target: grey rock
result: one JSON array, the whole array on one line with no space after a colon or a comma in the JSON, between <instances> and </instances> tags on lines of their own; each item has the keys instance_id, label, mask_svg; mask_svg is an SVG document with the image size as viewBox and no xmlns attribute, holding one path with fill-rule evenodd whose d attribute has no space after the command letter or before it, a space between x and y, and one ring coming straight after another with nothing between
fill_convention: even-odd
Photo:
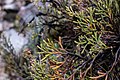
<instances>
[{"instance_id":1,"label":"grey rock","mask_svg":"<svg viewBox=\"0 0 120 80\"><path fill-rule=\"evenodd\" d=\"M13 54L14 52L14 54L19 56L19 55L21 52L23 48L28 42L28 38L26 37L22 34L18 34L18 32L16 30L12 29L5 31L2 33L2 36L4 36L9 46L12 45L12 46L14 50ZM4 43L4 42L3 41L3 43Z\"/></svg>"}]
</instances>

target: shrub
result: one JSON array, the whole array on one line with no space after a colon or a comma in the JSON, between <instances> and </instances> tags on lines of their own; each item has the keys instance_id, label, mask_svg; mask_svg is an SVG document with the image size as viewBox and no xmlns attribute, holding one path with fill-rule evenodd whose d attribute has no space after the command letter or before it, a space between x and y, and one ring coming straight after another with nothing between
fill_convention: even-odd
<instances>
[{"instance_id":1,"label":"shrub","mask_svg":"<svg viewBox=\"0 0 120 80\"><path fill-rule=\"evenodd\" d=\"M97 79L114 80L119 80L120 73L119 64L120 51L119 42L120 37L119 36L120 31L119 30L119 23L120 15L119 17L120 11L119 0L113 1L115 0L82 0L84 1L76 0L50 0L48 1L44 0L40 0L41 3L45 4L49 3L49 6L44 5L44 6L45 7L37 5L39 6L41 12L37 15L40 21L39 22L39 29L40 27L39 33L37 36L37 41L36 45L37 49L37 53L34 53L33 58L31 58L30 67L29 71L32 78L32 79L39 80L39 79L44 80L83 80Z\"/></svg>"}]
</instances>

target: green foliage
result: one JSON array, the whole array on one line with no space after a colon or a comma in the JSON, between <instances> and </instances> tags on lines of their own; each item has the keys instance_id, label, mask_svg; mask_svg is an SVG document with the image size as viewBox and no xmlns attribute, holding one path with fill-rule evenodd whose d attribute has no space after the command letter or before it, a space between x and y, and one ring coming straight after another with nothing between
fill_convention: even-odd
<instances>
[{"instance_id":1,"label":"green foliage","mask_svg":"<svg viewBox=\"0 0 120 80\"><path fill-rule=\"evenodd\" d=\"M118 48L120 43L119 43L120 36L119 38L120 29L119 31L120 25L119 27L120 15L119 17L120 11L119 0L81 0L83 1L75 0L51 0L50 2L45 0L41 0L39 1L44 3L44 8L41 7L43 6L39 6L42 13L46 13L44 15L40 15L39 17L40 21L39 28L40 26L40 32L38 32L36 36L37 36L37 51L30 59L29 65L30 69L29 68L30 77L35 80L40 80L38 79L45 80L78 80L103 79L108 80L113 79L118 80L120 75L118 65L120 64L119 62L119 58L120 48ZM50 3L50 6L45 6L46 2ZM28 57L24 58L28 60ZM115 75L114 76L115 73L119 73Z\"/></svg>"},{"instance_id":2,"label":"green foliage","mask_svg":"<svg viewBox=\"0 0 120 80\"><path fill-rule=\"evenodd\" d=\"M48 74L47 76L48 73L46 71L46 64L42 63L43 64L38 64L40 63L35 60L33 60L31 64L31 76L32 76L34 80L50 80Z\"/></svg>"},{"instance_id":3,"label":"green foliage","mask_svg":"<svg viewBox=\"0 0 120 80\"><path fill-rule=\"evenodd\" d=\"M55 43L52 41L48 39L46 40L48 41L43 40L43 42L41 42L40 46L37 46L41 51L37 53L40 55L40 60L36 61L38 62L34 61L34 63L32 65L33 72L31 73L33 76L35 80L43 79L46 80L53 79L57 79L61 77L59 76L57 76L59 74L60 76L60 73L57 72L57 74L56 72L58 68L61 66L62 66L64 60L60 59L62 60L60 60L59 56L62 55L62 52L65 52L60 42L60 41ZM56 75L54 74L56 73Z\"/></svg>"},{"instance_id":4,"label":"green foliage","mask_svg":"<svg viewBox=\"0 0 120 80\"><path fill-rule=\"evenodd\" d=\"M74 41L77 43L77 46L83 46L83 51L82 49L81 54L85 53L85 50L87 46L91 45L90 50L89 48L89 53L93 53L98 52L104 49L107 49L107 47L101 40L101 34L98 35L97 32L94 32L93 36L92 33L89 39L86 35L82 36L82 34L79 38L79 42Z\"/></svg>"},{"instance_id":5,"label":"green foliage","mask_svg":"<svg viewBox=\"0 0 120 80\"><path fill-rule=\"evenodd\" d=\"M118 12L119 14L119 10L118 1L108 0L105 1L101 0L95 1L97 0L94 0L90 1L86 1L87 7L83 7L83 10L79 10L79 8L78 4L74 3L72 4L76 4L78 7L78 9L77 10L73 9L74 5L60 8L55 8L57 12L57 9L66 19L62 23L58 21L59 24L63 24L65 27L60 26L60 30L63 30L59 33L57 34L62 37L63 42L62 42L67 52L63 52L70 56L64 56L64 57L64 58L68 57L69 61L64 61L67 62L70 68L71 63L73 68L71 69L67 67L66 66L67 71L65 71L63 75L65 76L64 79L78 79L78 78L82 79L89 76L96 76L95 72L93 71L98 71L97 69L103 70L100 67L105 67L104 68L106 67L102 65L106 65L110 67L111 65L104 63L98 66L101 66L99 67L98 67L93 65L97 65L97 61L106 60L104 59L105 58L101 59L97 56L99 56L102 54L109 54L104 51L109 50L110 50L110 45L108 45L109 43L108 44L110 38L106 38L104 37L109 35L108 34L114 33L114 35L118 34L120 32L114 32L117 27L113 26L118 22L115 22L116 18L114 18L114 14L115 16ZM41 51L41 52L38 53L43 53L46 51L52 51L56 50L55 47L46 47L46 49L44 45L43 49L45 48L44 52L40 47ZM42 60L49 59L48 55L49 56L51 56L52 52L51 54L46 53ZM71 38L67 38L68 42L64 41L67 40L63 37L65 36L70 37L68 36L72 34ZM66 29L66 27L70 28L65 34L64 33L64 29ZM80 78L79 74L79 70L82 74L82 71L84 75ZM65 70L63 66L62 65L59 69L61 70ZM106 76L107 78L108 74L103 73L102 77ZM102 78L99 76L97 77L89 77L92 78ZM83 68L84 62L85 64L90 63L84 67ZM111 55L111 53L116 53L114 52L110 52L109 55ZM64 34L65 35L61 35L59 34L62 33ZM66 33L70 31L71 31L70 34L69 33ZM75 42L77 44L75 44L71 42ZM112 56L108 56L112 58L114 57ZM90 69L92 69L92 72L90 72ZM45 44L48 45L49 43L49 42ZM78 58L76 61L75 57ZM66 10L62 11L60 11L64 9ZM65 21L67 24L67 25L64 23ZM73 58L73 59L72 61L70 58ZM116 78L118 77L114 76L112 76ZM75 38L73 38L73 35L74 35ZM75 66L78 66L76 69ZM63 77L59 78L62 79ZM112 5L115 4L115 6ZM63 55L61 55L62 57L63 57ZM117 9L116 11L114 10ZM68 54L66 53L69 52ZM50 59L53 60L55 59ZM74 64L72 64L73 63L74 61ZM81 59L82 57L82 61ZM87 59L87 63L86 61ZM111 61L110 63L112 63ZM58 71L59 74L59 70Z\"/></svg>"}]
</instances>

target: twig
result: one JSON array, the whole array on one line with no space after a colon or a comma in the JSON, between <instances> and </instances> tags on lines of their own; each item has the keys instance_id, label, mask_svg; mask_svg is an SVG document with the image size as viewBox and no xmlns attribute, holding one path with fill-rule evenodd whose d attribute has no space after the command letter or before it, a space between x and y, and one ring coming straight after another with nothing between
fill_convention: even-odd
<instances>
[{"instance_id":1,"label":"twig","mask_svg":"<svg viewBox=\"0 0 120 80\"><path fill-rule=\"evenodd\" d=\"M86 60L88 59L77 54L75 54L68 52L67 55L78 57L78 59Z\"/></svg>"},{"instance_id":2,"label":"twig","mask_svg":"<svg viewBox=\"0 0 120 80\"><path fill-rule=\"evenodd\" d=\"M108 72L107 71L105 80L107 80L108 76L108 75L113 69L117 63L118 58L119 60L120 54L120 47L119 47L115 55L115 59L112 66Z\"/></svg>"},{"instance_id":3,"label":"twig","mask_svg":"<svg viewBox=\"0 0 120 80\"><path fill-rule=\"evenodd\" d=\"M91 68L93 64L95 61L95 60L98 56L99 55L102 53L100 52L92 59L94 60L92 60L90 65L84 73L82 80L83 80L87 73Z\"/></svg>"},{"instance_id":4,"label":"twig","mask_svg":"<svg viewBox=\"0 0 120 80\"><path fill-rule=\"evenodd\" d=\"M71 79L71 77L73 77L76 72L85 65L88 61L86 61L82 63L81 66L78 67L74 72L67 80Z\"/></svg>"}]
</instances>

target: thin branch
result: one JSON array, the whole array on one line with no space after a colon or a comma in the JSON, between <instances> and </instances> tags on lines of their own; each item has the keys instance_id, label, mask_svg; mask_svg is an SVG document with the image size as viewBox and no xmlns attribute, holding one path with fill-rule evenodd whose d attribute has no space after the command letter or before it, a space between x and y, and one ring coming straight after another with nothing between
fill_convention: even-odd
<instances>
[{"instance_id":1,"label":"thin branch","mask_svg":"<svg viewBox=\"0 0 120 80\"><path fill-rule=\"evenodd\" d=\"M83 78L85 77L87 73L91 68L92 67L94 62L95 62L95 60L101 53L100 51L93 59L91 62L90 66L88 67L84 73Z\"/></svg>"},{"instance_id":2,"label":"thin branch","mask_svg":"<svg viewBox=\"0 0 120 80\"><path fill-rule=\"evenodd\" d=\"M105 80L109 79L108 78L109 73L110 73L118 62L117 62L120 56L120 47L119 47L115 55L115 59L111 68L106 74L106 76Z\"/></svg>"}]
</instances>

